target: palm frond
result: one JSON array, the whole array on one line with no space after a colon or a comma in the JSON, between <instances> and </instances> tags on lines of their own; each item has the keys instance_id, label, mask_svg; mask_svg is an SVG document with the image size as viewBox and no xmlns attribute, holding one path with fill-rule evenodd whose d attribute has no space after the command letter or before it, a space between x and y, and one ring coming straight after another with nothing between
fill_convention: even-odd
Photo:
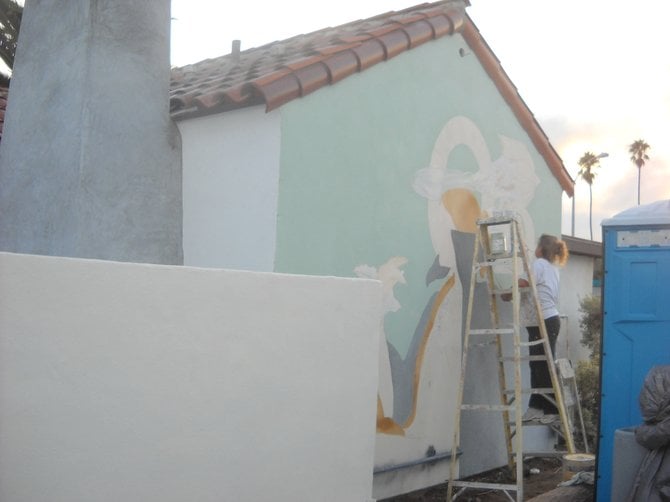
<instances>
[{"instance_id":1,"label":"palm frond","mask_svg":"<svg viewBox=\"0 0 670 502\"><path fill-rule=\"evenodd\" d=\"M649 146L644 140L640 139L633 142L629 147L629 152L631 155L630 160L640 169L645 165L645 161L649 160L649 156L646 151L650 149L650 144Z\"/></svg>"},{"instance_id":2,"label":"palm frond","mask_svg":"<svg viewBox=\"0 0 670 502\"><path fill-rule=\"evenodd\" d=\"M599 157L592 152L588 151L579 159L578 164L580 168L578 175L580 177L590 185L592 184L596 175L594 169L599 166L600 162Z\"/></svg>"}]
</instances>

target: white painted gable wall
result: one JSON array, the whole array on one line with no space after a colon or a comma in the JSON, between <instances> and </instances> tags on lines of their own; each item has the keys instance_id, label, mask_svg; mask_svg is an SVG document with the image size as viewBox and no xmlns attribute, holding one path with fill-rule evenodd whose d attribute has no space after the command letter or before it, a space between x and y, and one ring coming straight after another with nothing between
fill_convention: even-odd
<instances>
[{"instance_id":1,"label":"white painted gable wall","mask_svg":"<svg viewBox=\"0 0 670 502\"><path fill-rule=\"evenodd\" d=\"M266 113L264 107L253 107L205 117L179 121L178 126L182 136L183 154L183 241L185 265L261 271L273 271L276 242L276 230L280 153L280 116L278 111Z\"/></svg>"}]
</instances>

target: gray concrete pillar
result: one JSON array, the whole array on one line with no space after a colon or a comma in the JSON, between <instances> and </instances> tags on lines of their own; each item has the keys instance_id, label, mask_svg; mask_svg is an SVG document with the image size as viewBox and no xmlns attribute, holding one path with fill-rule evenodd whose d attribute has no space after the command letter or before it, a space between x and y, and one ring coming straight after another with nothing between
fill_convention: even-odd
<instances>
[{"instance_id":1,"label":"gray concrete pillar","mask_svg":"<svg viewBox=\"0 0 670 502\"><path fill-rule=\"evenodd\" d=\"M169 117L169 69L170 0L26 0L0 150L0 251L125 261L176 264L183 263L182 241L181 148L179 132Z\"/></svg>"}]
</instances>

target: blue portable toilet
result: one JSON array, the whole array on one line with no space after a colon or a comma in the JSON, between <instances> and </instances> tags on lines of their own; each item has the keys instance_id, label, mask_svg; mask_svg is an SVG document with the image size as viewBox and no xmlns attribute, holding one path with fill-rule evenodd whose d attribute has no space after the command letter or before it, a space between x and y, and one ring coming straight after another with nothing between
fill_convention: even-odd
<instances>
[{"instance_id":1,"label":"blue portable toilet","mask_svg":"<svg viewBox=\"0 0 670 502\"><path fill-rule=\"evenodd\" d=\"M603 326L601 350L601 385L596 494L597 502L609 502L611 498L614 435L617 429L636 426L642 423L638 399L646 375L654 365L670 365L670 199L631 208L602 222L604 251L603 310Z\"/></svg>"}]
</instances>

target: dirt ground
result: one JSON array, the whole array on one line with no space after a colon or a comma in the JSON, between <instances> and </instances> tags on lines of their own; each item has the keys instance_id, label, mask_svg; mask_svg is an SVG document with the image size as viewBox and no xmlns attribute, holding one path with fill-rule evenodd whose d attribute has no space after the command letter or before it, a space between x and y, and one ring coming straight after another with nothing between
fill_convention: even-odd
<instances>
[{"instance_id":1,"label":"dirt ground","mask_svg":"<svg viewBox=\"0 0 670 502\"><path fill-rule=\"evenodd\" d=\"M554 490L563 479L561 459L557 458L532 458L525 461L525 469L527 473L524 479L524 499L528 500ZM434 487L387 499L383 502L442 502L446 500L447 490L447 483ZM480 490L469 489L458 498L464 502L492 502L505 501L509 502L509 498L502 491ZM514 480L507 468L496 469L470 478L468 480L483 482L513 484ZM530 469L539 469L539 474L529 474Z\"/></svg>"}]
</instances>

